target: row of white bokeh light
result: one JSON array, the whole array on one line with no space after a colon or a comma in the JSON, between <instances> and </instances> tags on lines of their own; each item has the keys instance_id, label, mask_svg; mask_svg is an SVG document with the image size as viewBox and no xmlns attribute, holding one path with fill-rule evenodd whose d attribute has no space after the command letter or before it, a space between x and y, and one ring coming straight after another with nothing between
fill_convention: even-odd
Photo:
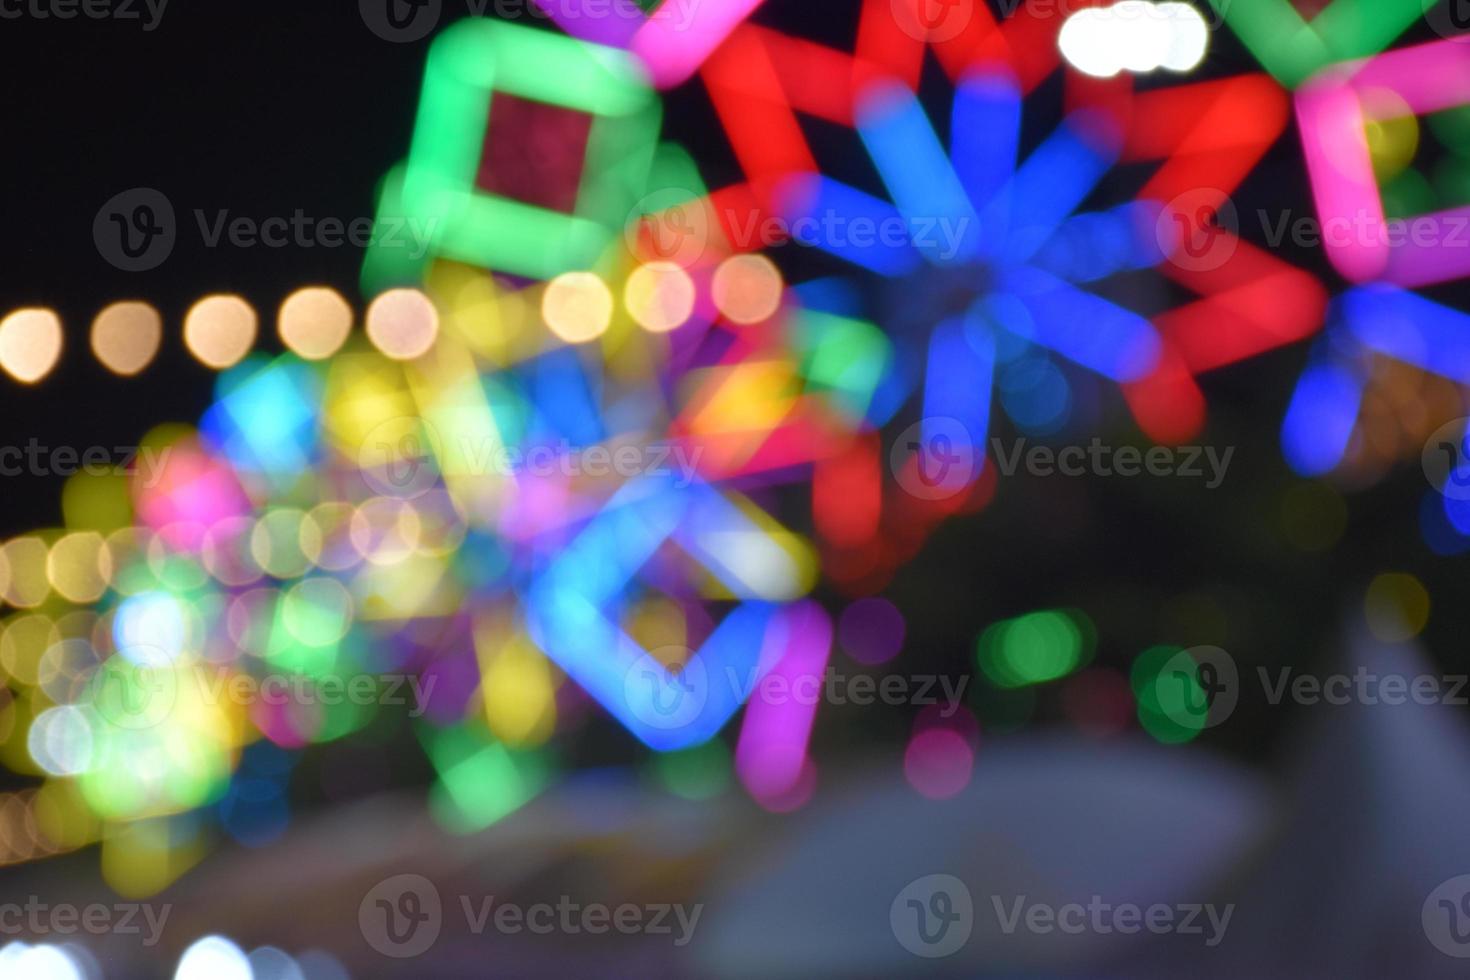
<instances>
[{"instance_id":1,"label":"row of white bokeh light","mask_svg":"<svg viewBox=\"0 0 1470 980\"><path fill-rule=\"evenodd\" d=\"M1063 25L1058 41L1061 52L1068 63L1079 71L1099 78L1111 78L1124 71L1136 74L1144 74L1162 69L1178 73L1188 72L1200 64L1208 48L1209 27L1201 13L1188 3L1176 2L1156 3L1149 0L1124 0L1109 7L1089 8L1074 13Z\"/></svg>"},{"instance_id":2,"label":"row of white bokeh light","mask_svg":"<svg viewBox=\"0 0 1470 980\"><path fill-rule=\"evenodd\" d=\"M331 954L318 950L308 951L294 957L275 947L263 946L246 952L224 936L210 935L198 940L185 950L173 975L174 980L348 980L349 974ZM18 941L0 946L0 976L17 980L105 980L106 972L91 951L76 943L28 943Z\"/></svg>"}]
</instances>

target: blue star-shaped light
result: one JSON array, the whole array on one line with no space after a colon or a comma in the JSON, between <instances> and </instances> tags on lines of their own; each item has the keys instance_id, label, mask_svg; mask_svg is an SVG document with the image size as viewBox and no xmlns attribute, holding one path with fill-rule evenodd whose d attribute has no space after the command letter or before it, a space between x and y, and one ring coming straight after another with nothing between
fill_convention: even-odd
<instances>
[{"instance_id":1,"label":"blue star-shaped light","mask_svg":"<svg viewBox=\"0 0 1470 980\"><path fill-rule=\"evenodd\" d=\"M1084 288L1114 274L1152 266L1163 259L1155 205L1139 201L1107 212L1075 213L1118 156L1117 132L1104 116L1085 111L1072 114L1024 163L1018 163L1022 94L1010 74L998 69L971 74L960 82L954 98L950 152L946 152L914 94L900 85L876 85L866 93L857 113L857 127L893 203L827 177L803 174L783 187L783 209L794 238L884 277L891 302L879 314L883 326L897 335L928 332L922 411L924 420L953 419L964 425L974 447L984 444L998 365L1003 403L1023 428L1052 432L1039 424L1070 396L1047 354L1057 354L1119 384L1143 379L1160 357L1161 343L1148 319ZM830 286L821 282L802 293L810 305L841 302Z\"/></svg>"},{"instance_id":2,"label":"blue star-shaped light","mask_svg":"<svg viewBox=\"0 0 1470 980\"><path fill-rule=\"evenodd\" d=\"M1287 462L1298 475L1312 477L1327 475L1343 462L1357 426L1375 357L1387 357L1465 386L1470 386L1470 315L1393 286L1376 284L1351 289L1334 301L1327 330L1312 352L1308 365L1299 378L1282 425L1282 449ZM1470 548L1470 433L1459 419L1435 433L1425 447L1423 465L1435 488L1425 495L1421 511L1421 529L1427 543L1439 554L1459 554Z\"/></svg>"},{"instance_id":3,"label":"blue star-shaped light","mask_svg":"<svg viewBox=\"0 0 1470 980\"><path fill-rule=\"evenodd\" d=\"M1341 464L1357 422L1370 370L1369 357L1375 354L1389 357L1464 385L1470 385L1470 315L1393 286L1373 285L1352 289L1338 297L1329 316L1329 328L1314 349L1309 365L1300 377L1283 422L1282 439L1284 455L1294 471L1303 476L1322 476Z\"/></svg>"}]
</instances>

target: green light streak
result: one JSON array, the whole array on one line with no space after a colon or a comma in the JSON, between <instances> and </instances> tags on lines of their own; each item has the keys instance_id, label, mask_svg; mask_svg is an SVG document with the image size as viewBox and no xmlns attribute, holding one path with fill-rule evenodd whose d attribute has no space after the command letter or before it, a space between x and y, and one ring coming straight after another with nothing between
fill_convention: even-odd
<instances>
[{"instance_id":1,"label":"green light streak","mask_svg":"<svg viewBox=\"0 0 1470 980\"><path fill-rule=\"evenodd\" d=\"M1297 88L1318 71L1336 62L1368 57L1382 51L1425 13L1424 0L1336 0L1308 23L1287 0L1209 0L1212 7L1220 15L1268 72L1289 90Z\"/></svg>"}]
</instances>

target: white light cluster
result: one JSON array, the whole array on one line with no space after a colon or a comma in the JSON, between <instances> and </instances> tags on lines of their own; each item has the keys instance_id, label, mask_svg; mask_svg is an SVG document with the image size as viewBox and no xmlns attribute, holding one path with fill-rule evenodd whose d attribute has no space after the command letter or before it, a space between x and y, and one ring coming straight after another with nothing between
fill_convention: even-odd
<instances>
[{"instance_id":1,"label":"white light cluster","mask_svg":"<svg viewBox=\"0 0 1470 980\"><path fill-rule=\"evenodd\" d=\"M1155 3L1150 0L1124 0L1109 7L1083 9L1067 19L1059 35L1059 45L1064 58L1079 71L1096 77L1110 78L1125 70L1138 74L1164 69L1175 72L1188 72L1200 63L1208 46L1209 27L1200 12L1188 3L1173 2Z\"/></svg>"}]
</instances>

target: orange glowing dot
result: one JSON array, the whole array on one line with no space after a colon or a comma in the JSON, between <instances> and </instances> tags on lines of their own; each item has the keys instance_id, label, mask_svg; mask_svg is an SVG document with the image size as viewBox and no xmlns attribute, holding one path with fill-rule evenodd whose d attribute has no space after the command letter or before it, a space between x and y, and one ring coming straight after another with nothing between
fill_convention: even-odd
<instances>
[{"instance_id":1,"label":"orange glowing dot","mask_svg":"<svg viewBox=\"0 0 1470 980\"><path fill-rule=\"evenodd\" d=\"M61 353L63 337L60 319L53 310L38 308L28 308L14 311L0 322L0 367L16 379L26 384L35 383L44 377L53 369Z\"/></svg>"},{"instance_id":2,"label":"orange glowing dot","mask_svg":"<svg viewBox=\"0 0 1470 980\"><path fill-rule=\"evenodd\" d=\"M715 271L712 286L714 303L723 316L737 324L755 324L770 318L780 306L783 288L782 276L774 264L764 256L749 254L733 256L725 261Z\"/></svg>"},{"instance_id":3,"label":"orange glowing dot","mask_svg":"<svg viewBox=\"0 0 1470 980\"><path fill-rule=\"evenodd\" d=\"M278 332L286 347L301 357L310 360L319 360L331 356L344 344L350 331L354 314L346 300L335 290L328 287L307 287L292 293L281 305L278 316Z\"/></svg>"},{"instance_id":4,"label":"orange glowing dot","mask_svg":"<svg viewBox=\"0 0 1470 980\"><path fill-rule=\"evenodd\" d=\"M230 295L212 295L199 300L186 314L184 322L184 340L189 351L204 365L219 370L233 366L248 353L256 338L258 319L254 308L241 297Z\"/></svg>"},{"instance_id":5,"label":"orange glowing dot","mask_svg":"<svg viewBox=\"0 0 1470 980\"><path fill-rule=\"evenodd\" d=\"M158 311L149 303L138 301L125 301L111 304L98 313L92 324L90 342L93 353L106 368L116 374L124 377L136 375L149 365L160 348L162 336L162 320Z\"/></svg>"},{"instance_id":6,"label":"orange glowing dot","mask_svg":"<svg viewBox=\"0 0 1470 980\"><path fill-rule=\"evenodd\" d=\"M695 286L687 272L676 263L660 261L639 266L628 277L624 291L624 302L632 318L647 330L657 333L669 332L684 324L692 314L695 302Z\"/></svg>"},{"instance_id":7,"label":"orange glowing dot","mask_svg":"<svg viewBox=\"0 0 1470 980\"><path fill-rule=\"evenodd\" d=\"M600 337L611 324L614 302L611 291L598 276L590 272L570 272L557 277L548 284L542 298L542 316L549 329L559 338L569 343L583 343Z\"/></svg>"},{"instance_id":8,"label":"orange glowing dot","mask_svg":"<svg viewBox=\"0 0 1470 980\"><path fill-rule=\"evenodd\" d=\"M425 354L433 345L438 335L439 325L438 313L429 298L419 290L405 288L389 290L379 295L368 308L366 314L366 332L371 342L385 355L396 360L412 360Z\"/></svg>"}]
</instances>

